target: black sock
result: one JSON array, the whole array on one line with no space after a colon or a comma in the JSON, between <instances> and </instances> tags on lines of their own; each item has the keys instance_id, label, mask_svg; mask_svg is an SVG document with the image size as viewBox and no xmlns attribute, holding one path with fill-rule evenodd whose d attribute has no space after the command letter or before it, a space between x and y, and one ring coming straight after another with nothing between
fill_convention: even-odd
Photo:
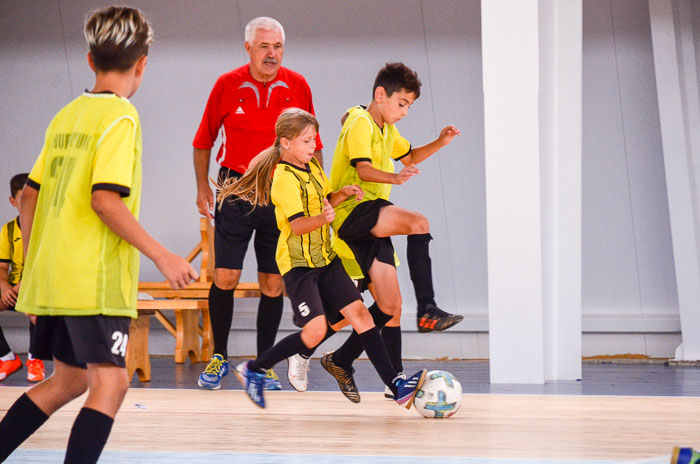
<instances>
[{"instance_id":1,"label":"black sock","mask_svg":"<svg viewBox=\"0 0 700 464\"><path fill-rule=\"evenodd\" d=\"M9 409L0 423L0 462L4 462L11 453L39 428L40 428L49 417L43 412L36 405L26 394L22 394Z\"/></svg>"},{"instance_id":2,"label":"black sock","mask_svg":"<svg viewBox=\"0 0 700 464\"><path fill-rule=\"evenodd\" d=\"M275 340L283 313L283 296L271 297L261 293L257 316L257 354L259 355L274 345Z\"/></svg>"},{"instance_id":3,"label":"black sock","mask_svg":"<svg viewBox=\"0 0 700 464\"><path fill-rule=\"evenodd\" d=\"M337 332L329 327L328 326L326 334L322 341L317 345L315 347L309 348L305 350L298 353L302 358L309 359L312 357L318 347Z\"/></svg>"},{"instance_id":4,"label":"black sock","mask_svg":"<svg viewBox=\"0 0 700 464\"><path fill-rule=\"evenodd\" d=\"M64 464L79 463L96 463L108 439L114 420L105 414L90 408L83 407L80 411L73 425L68 443Z\"/></svg>"},{"instance_id":5,"label":"black sock","mask_svg":"<svg viewBox=\"0 0 700 464\"><path fill-rule=\"evenodd\" d=\"M335 351L333 355L333 362L339 366L349 370L355 360L361 355L364 350L363 345L356 331L353 331L344 344ZM368 309L377 328L380 329L393 317L382 312L375 301Z\"/></svg>"},{"instance_id":6,"label":"black sock","mask_svg":"<svg viewBox=\"0 0 700 464\"><path fill-rule=\"evenodd\" d=\"M287 358L307 349L301 338L301 330L285 337L272 347L264 352L255 360L250 362L248 366L249 369L260 372L262 370L270 369L277 363Z\"/></svg>"},{"instance_id":7,"label":"black sock","mask_svg":"<svg viewBox=\"0 0 700 464\"><path fill-rule=\"evenodd\" d=\"M429 252L429 243L432 237L429 233L425 234L415 234L407 236L407 260L410 274L419 308L423 308L426 304L431 304L435 305L431 260Z\"/></svg>"},{"instance_id":8,"label":"black sock","mask_svg":"<svg viewBox=\"0 0 700 464\"><path fill-rule=\"evenodd\" d=\"M34 335L35 324L31 322L30 323L29 327L30 341L30 347L28 351L28 358L32 358L33 360L33 354L32 356L31 348L33 343Z\"/></svg>"},{"instance_id":9,"label":"black sock","mask_svg":"<svg viewBox=\"0 0 700 464\"><path fill-rule=\"evenodd\" d=\"M393 367L385 347L378 329L374 327L358 335L369 358L375 369L386 386L390 388L395 396L397 395L396 387L394 383L397 373Z\"/></svg>"},{"instance_id":10,"label":"black sock","mask_svg":"<svg viewBox=\"0 0 700 464\"><path fill-rule=\"evenodd\" d=\"M11 349L8 343L5 338L4 334L1 327L0 328L0 357L4 356L10 353Z\"/></svg>"},{"instance_id":11,"label":"black sock","mask_svg":"<svg viewBox=\"0 0 700 464\"><path fill-rule=\"evenodd\" d=\"M381 331L381 335L394 368L399 373L403 372L402 355L402 335L400 326L398 327L388 327L384 326Z\"/></svg>"},{"instance_id":12,"label":"black sock","mask_svg":"<svg viewBox=\"0 0 700 464\"><path fill-rule=\"evenodd\" d=\"M234 290L222 290L212 283L209 294L209 310L214 342L214 353L222 355L225 361L228 358L227 349L229 333L231 329L233 313L233 296Z\"/></svg>"}]
</instances>

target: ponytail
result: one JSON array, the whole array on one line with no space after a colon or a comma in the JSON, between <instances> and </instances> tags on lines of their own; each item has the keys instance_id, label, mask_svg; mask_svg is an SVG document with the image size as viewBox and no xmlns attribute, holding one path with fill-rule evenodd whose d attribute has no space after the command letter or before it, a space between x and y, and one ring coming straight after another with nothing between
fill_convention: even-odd
<instances>
[{"instance_id":1,"label":"ponytail","mask_svg":"<svg viewBox=\"0 0 700 464\"><path fill-rule=\"evenodd\" d=\"M248 202L252 204L254 209L257 205L267 206L270 202L270 196L272 176L275 169L281 157L281 150L278 138L273 145L266 149L254 157L251 161L248 168L240 178L236 179L230 178L223 182L220 181L216 183L220 191L217 196L217 200L220 209L223 201L232 196L236 196L240 199Z\"/></svg>"}]
</instances>

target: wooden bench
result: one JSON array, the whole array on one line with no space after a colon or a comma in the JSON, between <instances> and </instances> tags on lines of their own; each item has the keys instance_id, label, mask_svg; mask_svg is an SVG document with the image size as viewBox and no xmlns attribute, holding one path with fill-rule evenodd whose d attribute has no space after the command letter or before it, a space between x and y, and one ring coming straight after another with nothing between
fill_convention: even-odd
<instances>
[{"instance_id":1,"label":"wooden bench","mask_svg":"<svg viewBox=\"0 0 700 464\"><path fill-rule=\"evenodd\" d=\"M183 289L179 290L172 289L167 282L139 282L139 292L147 294L154 299L141 299L137 300L138 318L131 322L126 360L128 376L131 380L135 371L141 382L150 381L150 363L148 347L148 340L151 314L155 317L175 339L175 363L183 363L189 356L190 362L210 361L213 352L213 336L209 314L208 295L213 278L214 264L213 246L214 228L206 218L200 218L201 242L185 257L190 263L201 254L200 278ZM239 283L234 292L234 297L241 298L260 297L260 291L257 283ZM164 310L173 310L175 318L175 325L163 314Z\"/></svg>"}]
</instances>

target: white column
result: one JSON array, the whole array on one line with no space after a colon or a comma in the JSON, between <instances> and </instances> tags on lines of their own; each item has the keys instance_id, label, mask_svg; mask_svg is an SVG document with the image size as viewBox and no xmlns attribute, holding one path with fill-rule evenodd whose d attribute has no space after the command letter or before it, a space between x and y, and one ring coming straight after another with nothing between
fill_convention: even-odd
<instances>
[{"instance_id":1,"label":"white column","mask_svg":"<svg viewBox=\"0 0 700 464\"><path fill-rule=\"evenodd\" d=\"M482 42L484 95L489 296L489 328L491 383L538 383L557 378L580 378L580 206L581 36L581 1L573 1L563 6L553 0L505 0L482 2Z\"/></svg>"},{"instance_id":2,"label":"white column","mask_svg":"<svg viewBox=\"0 0 700 464\"><path fill-rule=\"evenodd\" d=\"M699 248L700 216L698 212L700 169L700 113L691 6L688 0L649 0L649 7L654 59L670 220L683 344L676 351L676 360L700 360L700 338L697 333L700 326L700 263Z\"/></svg>"}]
</instances>

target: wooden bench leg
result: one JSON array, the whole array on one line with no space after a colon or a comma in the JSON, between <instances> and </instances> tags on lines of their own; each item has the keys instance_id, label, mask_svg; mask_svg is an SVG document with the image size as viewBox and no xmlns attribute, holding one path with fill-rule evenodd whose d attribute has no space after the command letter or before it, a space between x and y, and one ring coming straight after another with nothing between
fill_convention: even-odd
<instances>
[{"instance_id":1,"label":"wooden bench leg","mask_svg":"<svg viewBox=\"0 0 700 464\"><path fill-rule=\"evenodd\" d=\"M184 363L185 359L188 355L192 363L201 361L201 348L198 337L199 329L199 311L185 310L181 310L175 309L176 329L175 363Z\"/></svg>"},{"instance_id":2,"label":"wooden bench leg","mask_svg":"<svg viewBox=\"0 0 700 464\"><path fill-rule=\"evenodd\" d=\"M150 313L140 311L137 319L132 319L130 323L129 336L126 359L126 365L129 381L132 380L134 372L136 372L140 381L145 382L150 381L151 372L151 368L148 347L148 343L150 320Z\"/></svg>"},{"instance_id":3,"label":"wooden bench leg","mask_svg":"<svg viewBox=\"0 0 700 464\"><path fill-rule=\"evenodd\" d=\"M213 336L211 323L208 309L202 309L201 312L202 320L202 324L200 328L200 335L202 339L201 346L201 360L204 362L209 362L213 354Z\"/></svg>"}]
</instances>

